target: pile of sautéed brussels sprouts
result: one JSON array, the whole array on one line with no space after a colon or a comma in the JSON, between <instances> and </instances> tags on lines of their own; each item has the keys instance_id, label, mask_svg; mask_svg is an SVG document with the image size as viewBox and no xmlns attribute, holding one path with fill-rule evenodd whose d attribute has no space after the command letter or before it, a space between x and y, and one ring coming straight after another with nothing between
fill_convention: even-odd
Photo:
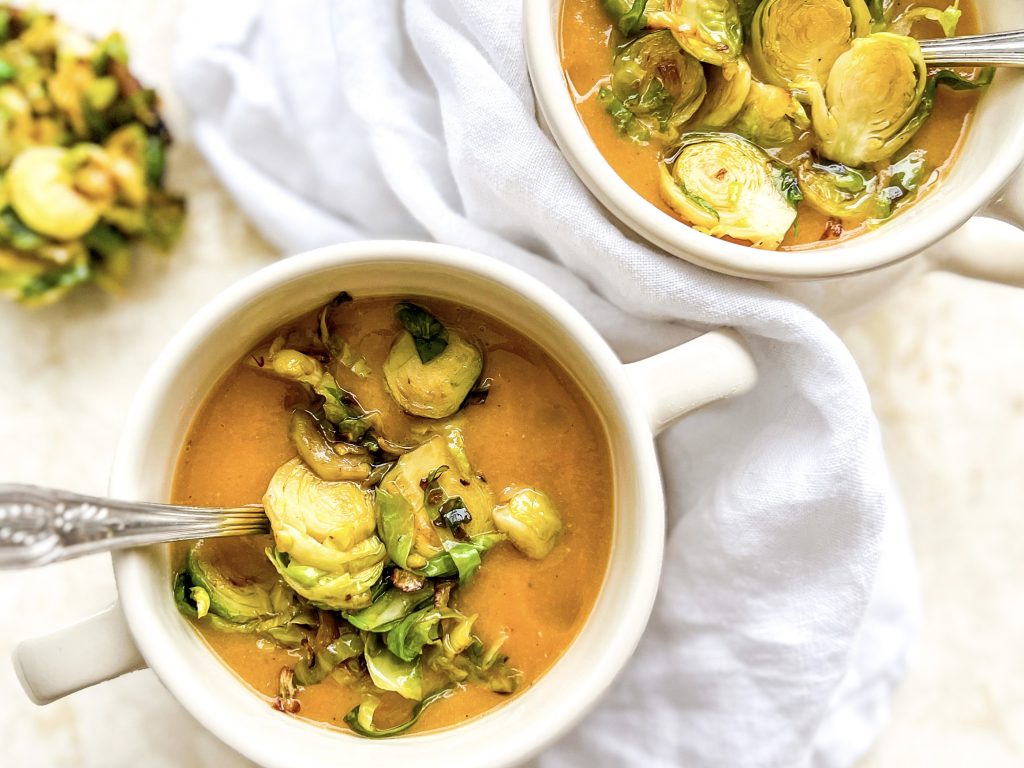
<instances>
[{"instance_id":1,"label":"pile of saut\u00e9ed brussels sprouts","mask_svg":"<svg viewBox=\"0 0 1024 768\"><path fill-rule=\"evenodd\" d=\"M0 3L0 292L26 305L52 304L74 288L90 282L116 292L129 274L132 261L130 243L141 240L167 250L178 236L184 218L184 201L164 188L165 153L172 138L158 115L156 92L142 87L128 69L128 56L123 39L115 33L97 42L64 25L52 14Z\"/></svg>"},{"instance_id":2,"label":"pile of saut\u00e9ed brussels sprouts","mask_svg":"<svg viewBox=\"0 0 1024 768\"><path fill-rule=\"evenodd\" d=\"M356 346L337 332L339 317L363 326L380 322L372 307L343 293L319 312L314 330L290 328L248 357L244 374L289 382L287 436L293 456L274 470L262 501L274 533L263 552L262 567L233 558L222 540L200 541L190 546L172 584L177 606L207 634L252 637L247 653L260 648L286 652L272 704L284 713L304 713L304 700L328 682L359 694L358 704L337 715L353 732L366 737L389 737L410 729L428 706L475 688L510 695L523 681L523 674L502 652L509 628L488 635L477 628L478 615L461 609L461 601L487 559L499 550L529 579L524 564L539 563L564 546L564 517L544 489L512 483L496 496L468 453L463 433L486 408L491 380L484 376L484 345L453 327L446 327L427 307L406 301L392 302L388 326L361 330L358 338L389 344L381 364L371 364ZM339 381L360 382L364 392L379 392L391 400L384 409L365 408ZM409 703L397 720L391 705L386 725L376 715L383 697L397 694ZM397 407L406 426L399 434L385 423L382 411ZM226 478L246 468L225 458L222 473ZM586 598L572 595L569 581L563 585L578 612ZM226 407L211 417L220 424L233 418ZM245 677L253 663L249 656L237 670ZM252 398L238 401L250 409L259 405ZM595 547L586 556L600 558L601 550Z\"/></svg>"},{"instance_id":3,"label":"pile of saut\u00e9ed brussels sprouts","mask_svg":"<svg viewBox=\"0 0 1024 768\"><path fill-rule=\"evenodd\" d=\"M658 188L663 201L681 220L710 235L742 241L763 249L778 249L797 223L801 203L824 215L828 223L819 240L831 239L849 229L884 221L913 198L937 165L925 149L912 146L912 139L933 114L937 88L977 89L991 82L991 70L966 74L926 68L915 34L930 27L948 36L955 35L961 15L959 0L944 8L882 0L601 0L607 16L614 24L617 38L609 71L596 95L621 136L635 144L659 147Z\"/></svg>"}]
</instances>

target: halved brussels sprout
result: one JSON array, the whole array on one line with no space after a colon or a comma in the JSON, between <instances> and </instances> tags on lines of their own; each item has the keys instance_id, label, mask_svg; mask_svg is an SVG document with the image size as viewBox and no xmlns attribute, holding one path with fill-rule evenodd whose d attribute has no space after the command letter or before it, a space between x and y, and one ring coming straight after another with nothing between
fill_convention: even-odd
<instances>
[{"instance_id":1,"label":"halved brussels sprout","mask_svg":"<svg viewBox=\"0 0 1024 768\"><path fill-rule=\"evenodd\" d=\"M835 61L824 92L818 82L808 81L802 84L810 99L813 123L821 154L830 159L855 167L884 160L893 155L910 140L923 121L918 114L925 94L927 72L920 46L913 38L885 33L877 33L855 40L851 48Z\"/></svg>"},{"instance_id":2,"label":"halved brussels sprout","mask_svg":"<svg viewBox=\"0 0 1024 768\"><path fill-rule=\"evenodd\" d=\"M516 488L506 492L507 497L505 503L495 507L493 514L495 527L502 533L506 534L515 547L532 559L543 559L550 553L556 544L563 530L563 522L560 514L547 494L534 488Z\"/></svg>"},{"instance_id":3,"label":"halved brussels sprout","mask_svg":"<svg viewBox=\"0 0 1024 768\"><path fill-rule=\"evenodd\" d=\"M689 127L694 130L720 129L726 127L740 112L746 102L752 86L751 70L746 60L740 57L734 66L726 68L714 67L707 74L707 94L700 107L690 120Z\"/></svg>"},{"instance_id":4,"label":"halved brussels sprout","mask_svg":"<svg viewBox=\"0 0 1024 768\"><path fill-rule=\"evenodd\" d=\"M270 632L295 623L309 625L314 620L315 611L310 614L300 603L293 592L271 571L240 572L225 562L209 544L199 540L189 549L184 569L177 574L174 587L177 604L182 613L196 619L207 619L220 631L243 632Z\"/></svg>"},{"instance_id":5,"label":"halved brussels sprout","mask_svg":"<svg viewBox=\"0 0 1024 768\"><path fill-rule=\"evenodd\" d=\"M888 214L879 202L877 178L866 177L862 172L839 163L817 160L807 156L796 167L798 179L805 201L822 213L846 221L881 217Z\"/></svg>"},{"instance_id":6,"label":"halved brussels sprout","mask_svg":"<svg viewBox=\"0 0 1024 768\"><path fill-rule=\"evenodd\" d=\"M21 220L35 231L58 240L72 240L83 236L100 220L101 208L97 203L76 189L71 167L69 150L57 147L33 147L25 150L15 157L4 179L10 203Z\"/></svg>"},{"instance_id":7,"label":"halved brussels sprout","mask_svg":"<svg viewBox=\"0 0 1024 768\"><path fill-rule=\"evenodd\" d=\"M701 105L706 93L705 75L700 62L682 50L668 31L645 34L633 40L620 49L614 58L610 87L600 89L599 98L622 133L641 143L653 138L674 141L682 128Z\"/></svg>"},{"instance_id":8,"label":"halved brussels sprout","mask_svg":"<svg viewBox=\"0 0 1024 768\"><path fill-rule=\"evenodd\" d=\"M413 415L436 419L446 418L458 410L480 375L484 364L479 349L453 331L448 331L447 343L443 350L428 362L422 362L413 337L408 331L403 331L395 340L383 366L383 372L388 391L403 410Z\"/></svg>"},{"instance_id":9,"label":"halved brussels sprout","mask_svg":"<svg viewBox=\"0 0 1024 768\"><path fill-rule=\"evenodd\" d=\"M442 536L444 529L433 523L438 511L435 504L429 507L424 485L436 487L438 494L446 499L459 498L471 517L461 526L466 535L472 537L494 531L492 516L493 499L485 483L472 471L465 454L460 430L451 429L447 437L438 435L400 457L393 468L384 476L378 489L378 518L388 551L394 561L403 567L418 569L426 566L428 558L445 552Z\"/></svg>"},{"instance_id":10,"label":"halved brussels sprout","mask_svg":"<svg viewBox=\"0 0 1024 768\"><path fill-rule=\"evenodd\" d=\"M734 134L706 132L685 134L670 171L665 165L661 165L661 192L664 199L681 217L695 228L714 236L727 236L750 241L755 247L773 249L778 247L796 219L795 205L801 197L793 174L752 143Z\"/></svg>"},{"instance_id":11,"label":"halved brussels sprout","mask_svg":"<svg viewBox=\"0 0 1024 768\"><path fill-rule=\"evenodd\" d=\"M321 479L330 481L355 480L363 480L368 477L371 471L371 461L366 449L346 443L330 443L323 435L315 420L308 412L298 409L292 415L289 425L289 437L299 456Z\"/></svg>"},{"instance_id":12,"label":"halved brussels sprout","mask_svg":"<svg viewBox=\"0 0 1024 768\"><path fill-rule=\"evenodd\" d=\"M381 574L387 551L375 534L376 520L369 495L356 483L324 481L314 473L297 457L282 465L273 475L263 500L265 510L272 526L276 547L268 555L280 574L295 591L318 606L330 609L345 609L361 607L370 603L369 590Z\"/></svg>"},{"instance_id":13,"label":"halved brussels sprout","mask_svg":"<svg viewBox=\"0 0 1024 768\"><path fill-rule=\"evenodd\" d=\"M742 48L743 33L735 0L649 0L646 10L647 25L651 28L669 30L681 48L698 60L716 66L726 66L736 61Z\"/></svg>"},{"instance_id":14,"label":"halved brussels sprout","mask_svg":"<svg viewBox=\"0 0 1024 768\"><path fill-rule=\"evenodd\" d=\"M731 126L733 130L763 147L781 147L794 141L810 128L811 122L803 106L788 89L755 81L751 85L744 103Z\"/></svg>"},{"instance_id":15,"label":"halved brussels sprout","mask_svg":"<svg viewBox=\"0 0 1024 768\"><path fill-rule=\"evenodd\" d=\"M756 74L765 82L791 89L797 84L809 80L824 85L834 62L848 49L852 39L868 35L871 30L871 17L864 0L765 0L758 7L752 20L750 53Z\"/></svg>"}]
</instances>

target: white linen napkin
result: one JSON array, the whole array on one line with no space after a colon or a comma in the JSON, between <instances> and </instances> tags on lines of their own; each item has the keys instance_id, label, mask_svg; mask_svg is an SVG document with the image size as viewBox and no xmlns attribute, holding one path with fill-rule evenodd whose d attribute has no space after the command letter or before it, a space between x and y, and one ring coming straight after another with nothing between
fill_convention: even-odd
<instances>
[{"instance_id":1,"label":"white linen napkin","mask_svg":"<svg viewBox=\"0 0 1024 768\"><path fill-rule=\"evenodd\" d=\"M578 729L536 760L540 766L849 766L868 748L885 716L890 690L899 678L914 623L914 577L901 509L891 489L876 422L862 377L842 343L814 313L756 284L713 274L661 253L623 232L589 194L537 123L523 49L519 0L423 0L332 3L326 0L213 3L195 1L183 20L176 68L178 87L193 112L196 142L254 224L286 253L365 236L426 238L476 249L538 275L582 311L627 362L668 347L702 329L733 324L745 334L758 360L762 378L755 392L685 419L661 439L659 448L667 489L669 533L661 591L644 642L611 692Z\"/></svg>"}]
</instances>

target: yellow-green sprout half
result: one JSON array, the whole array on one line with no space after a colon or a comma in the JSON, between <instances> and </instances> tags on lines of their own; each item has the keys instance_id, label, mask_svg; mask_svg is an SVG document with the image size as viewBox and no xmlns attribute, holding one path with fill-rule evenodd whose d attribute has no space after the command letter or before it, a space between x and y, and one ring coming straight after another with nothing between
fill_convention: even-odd
<instances>
[{"instance_id":1,"label":"yellow-green sprout half","mask_svg":"<svg viewBox=\"0 0 1024 768\"><path fill-rule=\"evenodd\" d=\"M669 31L642 34L621 48L614 58L610 85L599 90L599 98L620 132L641 144L654 138L672 141L678 137L682 127L699 108L706 94L706 82L703 68L698 60L681 49Z\"/></svg>"},{"instance_id":2,"label":"yellow-green sprout half","mask_svg":"<svg viewBox=\"0 0 1024 768\"><path fill-rule=\"evenodd\" d=\"M878 33L855 40L850 49L835 61L824 92L818 82L808 81L801 85L809 95L814 130L817 136L820 154L854 168L888 159L908 142L923 122L919 114L926 87L927 70L919 44L913 38L885 33Z\"/></svg>"},{"instance_id":3,"label":"yellow-green sprout half","mask_svg":"<svg viewBox=\"0 0 1024 768\"><path fill-rule=\"evenodd\" d=\"M381 575L386 554L384 546L376 534L376 519L371 495L356 483L325 481L312 472L298 457L281 466L273 476L262 502L272 527L276 547L267 551L272 563L289 586L316 606L335 610L359 608L371 602L370 589Z\"/></svg>"},{"instance_id":4,"label":"yellow-green sprout half","mask_svg":"<svg viewBox=\"0 0 1024 768\"><path fill-rule=\"evenodd\" d=\"M781 147L794 141L810 129L811 122L804 107L788 89L754 81L750 87L745 101L731 125L731 129L762 147Z\"/></svg>"},{"instance_id":5,"label":"yellow-green sprout half","mask_svg":"<svg viewBox=\"0 0 1024 768\"><path fill-rule=\"evenodd\" d=\"M447 329L426 309L407 302L395 304L395 316L405 329L395 339L383 367L383 372L388 391L403 410L413 415L436 419L445 418L458 411L481 374L484 359L478 348L466 340L457 332Z\"/></svg>"},{"instance_id":6,"label":"yellow-green sprout half","mask_svg":"<svg viewBox=\"0 0 1024 768\"><path fill-rule=\"evenodd\" d=\"M683 219L699 230L714 236L726 236L749 241L757 248L777 249L796 218L795 205L801 198L795 177L789 169L779 164L754 144L734 134L705 132L685 134L671 166L661 165L661 192L664 199Z\"/></svg>"},{"instance_id":7,"label":"yellow-green sprout half","mask_svg":"<svg viewBox=\"0 0 1024 768\"><path fill-rule=\"evenodd\" d=\"M563 531L563 522L560 514L547 494L533 488L515 488L507 490L505 502L494 509L494 523L499 532L506 534L515 547L532 559L543 559L552 551Z\"/></svg>"},{"instance_id":8,"label":"yellow-green sprout half","mask_svg":"<svg viewBox=\"0 0 1024 768\"><path fill-rule=\"evenodd\" d=\"M809 80L824 85L834 62L849 48L852 39L870 34L871 17L864 0L765 0L758 7L751 24L750 54L757 77L780 87L791 88L797 83Z\"/></svg>"},{"instance_id":9,"label":"yellow-green sprout half","mask_svg":"<svg viewBox=\"0 0 1024 768\"><path fill-rule=\"evenodd\" d=\"M727 66L736 61L742 49L743 33L735 0L649 0L646 10L647 25L652 28L669 30L681 48L698 60L716 66Z\"/></svg>"},{"instance_id":10,"label":"yellow-green sprout half","mask_svg":"<svg viewBox=\"0 0 1024 768\"><path fill-rule=\"evenodd\" d=\"M707 94L700 107L690 120L689 127L694 131L724 128L734 120L746 104L753 83L749 63L742 57L737 60L735 65L727 68L711 67L706 75L707 83Z\"/></svg>"},{"instance_id":11,"label":"yellow-green sprout half","mask_svg":"<svg viewBox=\"0 0 1024 768\"><path fill-rule=\"evenodd\" d=\"M402 455L382 480L377 490L377 508L379 527L392 560L401 566L418 569L426 566L429 558L445 554L453 537L449 532L454 525L445 516L451 510L464 510L469 516L456 522L457 527L468 539L495 531L492 516L493 498L487 486L472 469L466 455L461 431L452 427L443 435L435 435L414 450ZM435 524L440 519L442 526Z\"/></svg>"}]
</instances>

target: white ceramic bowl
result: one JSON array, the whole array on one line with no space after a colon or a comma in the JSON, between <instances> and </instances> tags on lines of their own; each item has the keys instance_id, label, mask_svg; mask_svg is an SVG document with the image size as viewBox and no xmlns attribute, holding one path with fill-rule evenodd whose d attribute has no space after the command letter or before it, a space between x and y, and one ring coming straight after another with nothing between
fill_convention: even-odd
<instances>
[{"instance_id":1,"label":"white ceramic bowl","mask_svg":"<svg viewBox=\"0 0 1024 768\"><path fill-rule=\"evenodd\" d=\"M405 242L366 242L326 248L281 261L243 280L217 297L179 332L148 373L127 418L110 484L112 497L166 501L183 438L200 404L226 370L271 331L346 289L356 296L400 294L443 298L479 309L521 330L557 358L591 398L606 427L613 453L615 534L608 573L589 621L561 659L534 685L492 712L450 730L374 742L275 712L215 657L176 608L171 593L171 570L167 546L121 552L113 556L120 606L48 637L24 642L15 653L16 667L28 693L41 703L147 664L196 719L233 748L269 768L335 764L431 768L481 768L514 764L539 750L570 728L596 701L631 655L644 629L658 586L664 535L664 506L652 436L664 425L698 406L752 387L757 374L745 347L731 331L717 331L647 360L623 366L592 327L557 294L533 278L486 256L446 246Z\"/></svg>"},{"instance_id":2,"label":"white ceramic bowl","mask_svg":"<svg viewBox=\"0 0 1024 768\"><path fill-rule=\"evenodd\" d=\"M907 259L945 238L997 198L1024 160L1024 121L1020 105L1024 103L1024 71L1003 70L982 99L966 143L952 171L938 188L876 231L836 244L801 252L767 251L723 241L692 229L645 200L622 180L601 155L576 112L560 62L559 19L562 0L524 0L524 27L528 64L540 113L566 158L594 195L627 226L652 243L677 256L716 271L760 280L789 281L850 275L875 269ZM986 266L987 255L972 252L978 241L991 241L991 247L1013 248L1018 261L1024 260L1024 236L1009 240L998 228L979 234L977 226L968 236L948 245L945 256L955 270L1004 281L1002 259L990 271ZM977 0L986 32L1024 27L1020 1ZM1024 182L1018 180L992 214L1024 228ZM1018 282L1023 270L1017 267L1010 281Z\"/></svg>"}]
</instances>

